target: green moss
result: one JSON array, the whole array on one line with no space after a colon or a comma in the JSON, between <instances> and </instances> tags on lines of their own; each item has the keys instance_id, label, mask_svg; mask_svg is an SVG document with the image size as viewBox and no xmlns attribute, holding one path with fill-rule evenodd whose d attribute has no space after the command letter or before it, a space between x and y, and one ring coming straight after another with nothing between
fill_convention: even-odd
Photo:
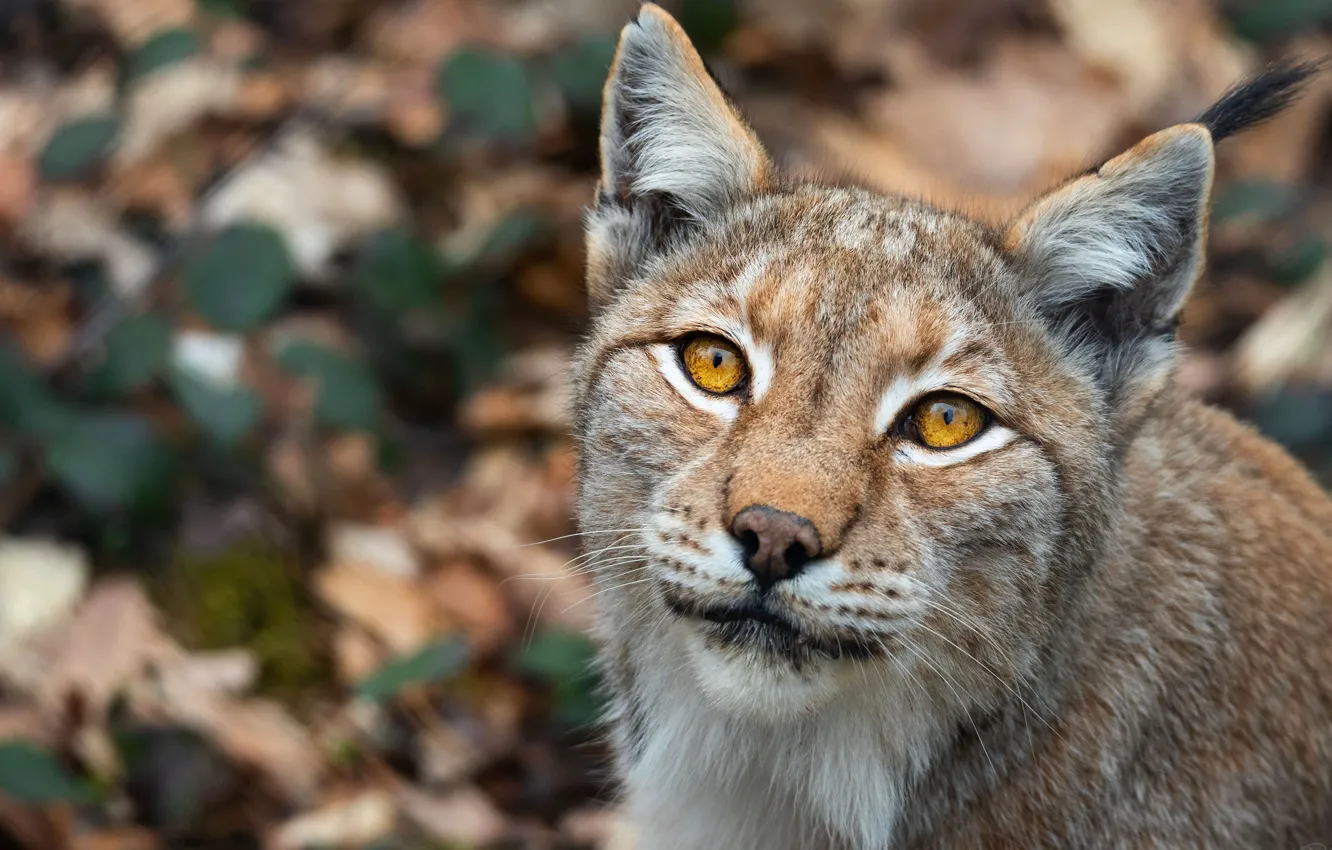
<instances>
[{"instance_id":1,"label":"green moss","mask_svg":"<svg viewBox=\"0 0 1332 850\"><path fill-rule=\"evenodd\" d=\"M260 691L285 700L294 700L333 680L326 650L326 627L301 587L299 567L289 555L258 543L241 543L216 554L204 556L189 554L180 556L154 589L172 632L188 647L199 650L245 648L254 654L260 665Z\"/></svg>"}]
</instances>

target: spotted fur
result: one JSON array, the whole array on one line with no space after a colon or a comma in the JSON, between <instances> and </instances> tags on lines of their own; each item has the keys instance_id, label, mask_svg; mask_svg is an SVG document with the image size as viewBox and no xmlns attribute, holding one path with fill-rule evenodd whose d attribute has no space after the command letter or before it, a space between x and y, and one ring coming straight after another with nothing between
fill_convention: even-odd
<instances>
[{"instance_id":1,"label":"spotted fur","mask_svg":"<svg viewBox=\"0 0 1332 850\"><path fill-rule=\"evenodd\" d=\"M1171 128L1049 194L1001 230L907 199L789 180L777 171L669 16L649 3L625 30L605 98L600 195L588 221L589 287L599 312L577 363L577 433L582 447L579 514L600 594L599 633L625 805L641 831L641 850L885 850L901 848L1300 847L1332 836L1332 502L1286 454L1225 414L1183 397L1171 384L1176 316L1201 268L1214 141L1207 122ZM729 525L750 504L796 513L816 525L824 553L764 597L782 628L733 615L758 593ZM994 413L994 425L974 441L944 452L913 444L897 426L915 398L940 388L966 393ZM711 397L688 382L673 346L696 331L722 334L744 351L752 373L741 394ZM1224 113L1228 132L1245 124L1236 99Z\"/></svg>"}]
</instances>

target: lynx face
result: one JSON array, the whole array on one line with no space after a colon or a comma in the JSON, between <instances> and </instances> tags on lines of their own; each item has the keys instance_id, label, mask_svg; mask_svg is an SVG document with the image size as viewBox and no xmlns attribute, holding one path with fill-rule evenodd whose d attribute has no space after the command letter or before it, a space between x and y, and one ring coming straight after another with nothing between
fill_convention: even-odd
<instances>
[{"instance_id":1,"label":"lynx face","mask_svg":"<svg viewBox=\"0 0 1332 850\"><path fill-rule=\"evenodd\" d=\"M677 24L650 4L626 30L605 95L600 196L589 221L589 288L601 311L580 359L581 518L601 590L604 628L619 642L642 642L688 666L709 701L744 714L798 715L865 683L888 679L920 686L962 714L1019 683L1115 509L1117 450L1129 441L1167 378L1176 313L1198 271L1212 169L1212 138L1200 124L1172 128L1043 198L1002 232L917 203L784 179L714 84Z\"/></svg>"},{"instance_id":2,"label":"lynx face","mask_svg":"<svg viewBox=\"0 0 1332 850\"><path fill-rule=\"evenodd\" d=\"M607 307L583 362L585 479L584 520L588 530L637 529L605 535L625 557L607 560L601 580L618 607L670 624L661 639L674 641L715 700L749 710L784 712L806 709L858 681L867 666L901 678L934 665L970 681L978 663L1019 675L1031 640L1046 628L1045 603L1053 573L1075 543L1068 519L1075 505L1099 499L1107 484L1099 396L1089 375L1062 357L1043 328L1010 294L1021 280L994 236L966 220L848 190L799 188L744 203L681 250L657 261Z\"/></svg>"}]
</instances>

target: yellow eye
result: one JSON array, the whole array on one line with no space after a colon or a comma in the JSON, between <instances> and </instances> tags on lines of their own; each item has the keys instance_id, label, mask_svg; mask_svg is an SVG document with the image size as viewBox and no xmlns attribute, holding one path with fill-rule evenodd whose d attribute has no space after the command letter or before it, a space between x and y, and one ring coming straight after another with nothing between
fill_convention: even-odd
<instances>
[{"instance_id":1,"label":"yellow eye","mask_svg":"<svg viewBox=\"0 0 1332 850\"><path fill-rule=\"evenodd\" d=\"M716 394L729 393L741 385L749 372L740 351L734 344L718 336L707 334L700 334L687 339L680 348L680 358L685 371L696 385L705 391Z\"/></svg>"},{"instance_id":2,"label":"yellow eye","mask_svg":"<svg viewBox=\"0 0 1332 850\"><path fill-rule=\"evenodd\" d=\"M907 424L908 435L929 448L944 449L959 446L980 434L989 422L990 415L986 408L969 398L956 393L940 392L927 396L917 403L911 412Z\"/></svg>"}]
</instances>

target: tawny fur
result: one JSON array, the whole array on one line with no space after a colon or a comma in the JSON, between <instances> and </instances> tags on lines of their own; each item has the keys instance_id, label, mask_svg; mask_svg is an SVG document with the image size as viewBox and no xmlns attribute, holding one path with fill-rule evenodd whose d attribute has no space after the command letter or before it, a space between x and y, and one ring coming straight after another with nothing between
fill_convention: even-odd
<instances>
[{"instance_id":1,"label":"tawny fur","mask_svg":"<svg viewBox=\"0 0 1332 850\"><path fill-rule=\"evenodd\" d=\"M577 365L577 428L581 446L580 519L600 590L599 630L624 802L647 850L886 850L900 848L1296 848L1332 841L1332 502L1292 459L1231 416L1184 397L1171 383L1174 320L1202 264L1213 138L1202 123L1170 129L1039 201L1003 232L908 200L784 180L706 74L676 24L649 5L626 31L607 93L600 200L589 216L589 288L600 310ZM755 592L729 523L752 503L802 514L819 528L825 554L768 595L821 651L778 658L763 645L720 644L694 612ZM966 393L993 411L996 424L972 443L941 453L915 447L891 425L920 393L945 387ZM751 380L738 396L710 396L690 384L674 358L673 342L697 330L725 335L746 353ZM840 640L862 650L838 658Z\"/></svg>"}]
</instances>

